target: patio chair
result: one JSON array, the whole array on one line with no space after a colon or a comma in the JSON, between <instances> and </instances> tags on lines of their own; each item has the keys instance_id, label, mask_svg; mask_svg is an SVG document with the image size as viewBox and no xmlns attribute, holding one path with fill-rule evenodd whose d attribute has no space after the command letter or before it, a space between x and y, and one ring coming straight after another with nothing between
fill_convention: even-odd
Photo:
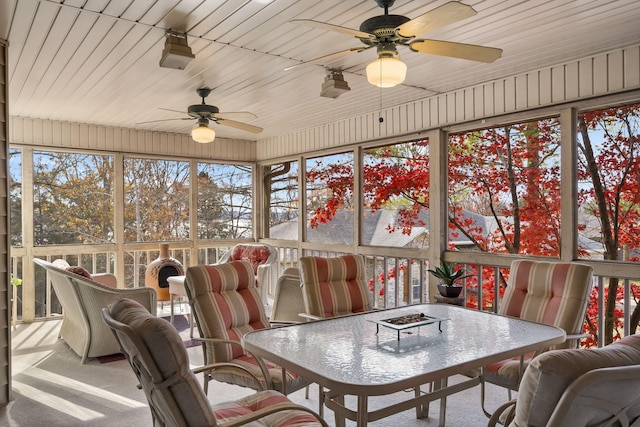
<instances>
[{"instance_id":1,"label":"patio chair","mask_svg":"<svg viewBox=\"0 0 640 427\"><path fill-rule=\"evenodd\" d=\"M277 249L270 245L263 243L242 243L236 245L230 250L220 257L216 265L230 262L243 260L251 263L253 270L263 303L267 305L268 297L268 289L270 282L270 273L272 265L278 260L278 253Z\"/></svg>"},{"instance_id":2,"label":"patio chair","mask_svg":"<svg viewBox=\"0 0 640 427\"><path fill-rule=\"evenodd\" d=\"M79 268L72 268L63 260L57 260L52 263L34 257L33 262L45 269L63 311L63 315L59 335L81 359L81 363L85 363L87 359L119 353L119 346L109 329L102 320L101 309L121 298L128 298L133 299L143 304L147 311L155 315L157 307L155 290L151 288L136 288L132 289L115 287L115 277L110 274L91 275Z\"/></svg>"},{"instance_id":3,"label":"patio chair","mask_svg":"<svg viewBox=\"0 0 640 427\"><path fill-rule=\"evenodd\" d=\"M283 324L290 323L298 323L305 320L300 315L305 312L304 298L302 292L301 286L302 286L298 268L286 268L278 279L276 286L274 300L270 318L270 322Z\"/></svg>"},{"instance_id":4,"label":"patio chair","mask_svg":"<svg viewBox=\"0 0 640 427\"><path fill-rule=\"evenodd\" d=\"M497 410L489 421L489 427L500 423L513 427L618 426L627 427L640 425L640 342L640 335L630 335L601 349L570 349L549 351L534 358L526 369L520 385L517 399L507 403Z\"/></svg>"},{"instance_id":5,"label":"patio chair","mask_svg":"<svg viewBox=\"0 0 640 427\"><path fill-rule=\"evenodd\" d=\"M170 427L213 426L219 425L230 426L258 425L263 426L328 426L325 422L310 409L293 403L280 393L272 390L258 392L236 401L217 404L212 406L196 378L195 373L211 367L207 366L191 371L189 361L188 353L179 334L171 324L163 319L152 316L144 307L129 298L115 302L110 308L101 309L104 321L112 330L140 383L149 404L155 426Z\"/></svg>"},{"instance_id":6,"label":"patio chair","mask_svg":"<svg viewBox=\"0 0 640 427\"><path fill-rule=\"evenodd\" d=\"M321 319L361 312L371 311L373 307L369 290L365 281L365 266L364 259L361 255L351 254L330 258L311 256L301 257L299 261L306 317L310 319Z\"/></svg>"},{"instance_id":7,"label":"patio chair","mask_svg":"<svg viewBox=\"0 0 640 427\"><path fill-rule=\"evenodd\" d=\"M254 356L243 350L240 341L243 335L251 331L270 327L255 281L252 265L246 261L233 261L223 264L204 266L194 266L187 269L185 288L203 345L205 364L222 364L217 367L204 372L204 390L208 392L208 383L212 379L258 390L263 389L274 389L286 395L307 386L310 382L292 372Z\"/></svg>"},{"instance_id":8,"label":"patio chair","mask_svg":"<svg viewBox=\"0 0 640 427\"><path fill-rule=\"evenodd\" d=\"M567 341L554 347L556 349L576 347L579 338L583 337L582 332L587 304L591 288L592 267L584 264L561 262L548 262L524 260L515 260L511 265L508 283L498 313L504 315L516 317L526 320L552 325L563 329L567 334ZM512 390L517 391L523 374L529 362L536 354L528 354L486 366L481 371L480 376L482 409L488 417L492 416L485 408L485 386L486 382L507 388L510 400Z\"/></svg>"}]
</instances>

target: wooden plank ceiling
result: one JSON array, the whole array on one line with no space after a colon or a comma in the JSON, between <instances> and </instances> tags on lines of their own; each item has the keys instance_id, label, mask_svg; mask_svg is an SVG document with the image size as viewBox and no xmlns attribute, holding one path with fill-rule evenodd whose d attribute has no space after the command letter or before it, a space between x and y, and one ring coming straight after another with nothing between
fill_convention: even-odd
<instances>
[{"instance_id":1,"label":"wooden plank ceiling","mask_svg":"<svg viewBox=\"0 0 640 427\"><path fill-rule=\"evenodd\" d=\"M259 117L245 121L264 128L264 132L257 135L214 124L218 136L255 140L369 112L436 94L630 45L640 43L640 8L637 0L466 0L479 14L423 36L429 38L503 48L503 58L488 64L399 50L402 60L408 64L408 77L402 86L381 90L366 82L364 69L376 56L375 49L353 54L329 64L307 66L284 72L286 67L343 49L360 46L361 42L351 36L295 25L291 19L312 19L357 29L364 19L384 13L373 0L1 0L0 5L0 38L9 39L9 113L17 116L184 133L190 132L192 121L167 120L183 116L160 108L185 111L188 105L201 102L194 90L205 86L213 89L206 103L218 106L221 111L250 111ZM188 42L196 57L183 71L158 67L167 29L188 33ZM342 70L351 90L335 100L318 96L328 67ZM412 18L443 4L446 0L397 0L389 12ZM144 125L139 122L168 119Z\"/></svg>"}]
</instances>

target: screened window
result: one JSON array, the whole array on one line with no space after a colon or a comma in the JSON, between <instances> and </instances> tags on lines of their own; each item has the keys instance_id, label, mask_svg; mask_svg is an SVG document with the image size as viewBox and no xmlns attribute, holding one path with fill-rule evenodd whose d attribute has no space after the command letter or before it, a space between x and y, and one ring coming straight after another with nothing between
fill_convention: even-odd
<instances>
[{"instance_id":1,"label":"screened window","mask_svg":"<svg viewBox=\"0 0 640 427\"><path fill-rule=\"evenodd\" d=\"M83 244L98 244L114 242L113 224L114 212L113 189L114 184L112 156L35 151L34 156L34 202L33 206L34 228L34 240L36 245Z\"/></svg>"},{"instance_id":2,"label":"screened window","mask_svg":"<svg viewBox=\"0 0 640 427\"><path fill-rule=\"evenodd\" d=\"M299 169L297 160L278 165L272 166L270 171L271 177L265 190L269 195L270 200L269 207L269 237L279 239L298 240L299 197L298 174Z\"/></svg>"},{"instance_id":3,"label":"screened window","mask_svg":"<svg viewBox=\"0 0 640 427\"><path fill-rule=\"evenodd\" d=\"M306 159L306 168L307 224L307 240L313 242L321 242L345 244L352 244L354 239L354 189L353 185L354 161L353 152Z\"/></svg>"},{"instance_id":4,"label":"screened window","mask_svg":"<svg viewBox=\"0 0 640 427\"><path fill-rule=\"evenodd\" d=\"M532 122L508 125L450 136L448 165L449 171L449 239L451 248L478 250L492 252L558 257L560 252L560 127L557 119L551 118Z\"/></svg>"},{"instance_id":5,"label":"screened window","mask_svg":"<svg viewBox=\"0 0 640 427\"><path fill-rule=\"evenodd\" d=\"M252 220L253 216L252 203L252 166L200 163L197 168L198 178L198 239L226 239L249 238L253 236Z\"/></svg>"},{"instance_id":6,"label":"screened window","mask_svg":"<svg viewBox=\"0 0 640 427\"><path fill-rule=\"evenodd\" d=\"M173 241L189 239L189 162L150 159L124 158L124 190L125 242L132 242Z\"/></svg>"},{"instance_id":7,"label":"screened window","mask_svg":"<svg viewBox=\"0 0 640 427\"><path fill-rule=\"evenodd\" d=\"M363 158L363 234L363 244L377 246L414 247L428 248L429 166L429 148L427 139L411 142L391 145L365 150Z\"/></svg>"},{"instance_id":8,"label":"screened window","mask_svg":"<svg viewBox=\"0 0 640 427\"><path fill-rule=\"evenodd\" d=\"M10 213L11 235L11 242L12 246L22 246L22 208L23 204L22 195L22 150L18 149L9 149L9 156L10 184Z\"/></svg>"},{"instance_id":9,"label":"screened window","mask_svg":"<svg viewBox=\"0 0 640 427\"><path fill-rule=\"evenodd\" d=\"M580 113L578 119L579 195L579 257L587 259L599 259L640 262L640 104L636 104Z\"/></svg>"}]
</instances>

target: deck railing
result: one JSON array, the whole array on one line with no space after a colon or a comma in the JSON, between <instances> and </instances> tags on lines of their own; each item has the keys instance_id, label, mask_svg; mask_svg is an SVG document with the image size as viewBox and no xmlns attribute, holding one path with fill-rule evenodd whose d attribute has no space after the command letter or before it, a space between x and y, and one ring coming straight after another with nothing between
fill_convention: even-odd
<instances>
[{"instance_id":1,"label":"deck railing","mask_svg":"<svg viewBox=\"0 0 640 427\"><path fill-rule=\"evenodd\" d=\"M301 255L333 256L355 252L365 256L368 284L373 295L374 306L381 308L401 306L430 301L428 263L423 249L366 247L360 247L267 240L279 251L279 261L272 270L268 285L268 295L273 298L277 278L286 267L297 267L297 261ZM128 244L122 246L123 256L118 257L117 246L55 246L34 248L30 256L51 260L64 257L71 265L81 265L92 273L116 272L115 263L117 259L124 259L125 268L120 273L122 286L131 287L144 286L144 275L147 264L158 256L159 249L157 244ZM471 252L445 252L445 260L474 272L477 280L469 280L464 292L468 306L479 309L497 311L500 301L492 296L499 294L512 261L523 257L508 255ZM43 272L38 272L23 248L13 248L12 253L12 272L25 280L18 290L17 319L23 319L23 305L31 308L26 311L25 321L60 315L60 308ZM636 263L589 262L581 261L594 266L594 284L598 290L597 300L598 330L604 330L604 290L610 278L618 278L621 282L622 296L620 307L623 313L621 336L636 332L630 330L630 315L637 303L637 297L633 293L632 283L640 283L640 265ZM185 269L191 265L214 263L237 242L205 242L194 247L187 243L175 242L170 245L170 254L184 265ZM485 283L487 275L493 277L492 286ZM483 283L481 293L476 283ZM599 335L599 345L603 344Z\"/></svg>"}]
</instances>

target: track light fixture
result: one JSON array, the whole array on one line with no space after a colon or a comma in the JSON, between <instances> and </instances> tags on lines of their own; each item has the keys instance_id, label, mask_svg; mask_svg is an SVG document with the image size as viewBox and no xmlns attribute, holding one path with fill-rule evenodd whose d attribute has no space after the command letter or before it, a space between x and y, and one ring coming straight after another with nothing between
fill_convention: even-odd
<instances>
[{"instance_id":1,"label":"track light fixture","mask_svg":"<svg viewBox=\"0 0 640 427\"><path fill-rule=\"evenodd\" d=\"M184 70L191 60L195 58L187 42L187 35L184 33L179 33L168 29L165 34L165 46L159 64L162 67Z\"/></svg>"},{"instance_id":2,"label":"track light fixture","mask_svg":"<svg viewBox=\"0 0 640 427\"><path fill-rule=\"evenodd\" d=\"M342 94L348 92L350 89L347 82L345 81L342 73L340 70L328 69L327 74L321 88L320 96L330 98L337 98Z\"/></svg>"}]
</instances>

